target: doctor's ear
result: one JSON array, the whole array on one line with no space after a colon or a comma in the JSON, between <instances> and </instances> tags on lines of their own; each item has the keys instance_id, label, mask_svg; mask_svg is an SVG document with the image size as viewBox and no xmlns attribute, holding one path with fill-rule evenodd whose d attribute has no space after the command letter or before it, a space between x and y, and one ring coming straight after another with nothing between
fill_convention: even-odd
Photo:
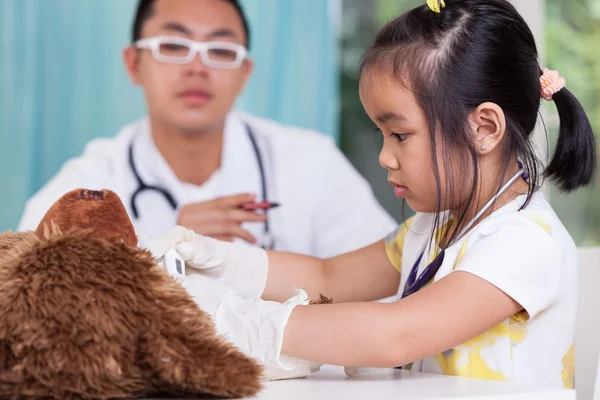
<instances>
[{"instance_id":1,"label":"doctor's ear","mask_svg":"<svg viewBox=\"0 0 600 400\"><path fill-rule=\"evenodd\" d=\"M141 84L139 73L139 56L140 58L139 50L131 46L127 46L123 51L123 59L125 67L130 78L132 82L136 85Z\"/></svg>"},{"instance_id":2,"label":"doctor's ear","mask_svg":"<svg viewBox=\"0 0 600 400\"><path fill-rule=\"evenodd\" d=\"M254 69L254 63L252 59L248 58L247 58L242 65L242 67L243 81L241 90L243 90L248 81L251 76Z\"/></svg>"}]
</instances>

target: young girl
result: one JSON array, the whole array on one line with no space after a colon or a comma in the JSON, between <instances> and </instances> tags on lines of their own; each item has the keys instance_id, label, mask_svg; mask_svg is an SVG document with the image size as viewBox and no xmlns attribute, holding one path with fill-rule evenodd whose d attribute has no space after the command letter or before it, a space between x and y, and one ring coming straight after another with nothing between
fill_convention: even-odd
<instances>
[{"instance_id":1,"label":"young girl","mask_svg":"<svg viewBox=\"0 0 600 400\"><path fill-rule=\"evenodd\" d=\"M270 252L236 243L220 242L197 235L193 241L176 246L187 261L203 275L229 287L247 300L229 301L201 294L199 275L192 275L186 284L201 307L210 305L218 325L237 324L237 332L252 331L244 340L256 349L261 342L269 356L280 361L279 354L328 364L388 367L403 365L413 370L541 385L573 387L577 286L577 248L539 189L543 177L551 178L567 193L590 182L595 163L595 144L590 124L582 108L557 73L540 68L533 35L513 6L506 0L446 0L446 4L431 1L404 14L385 26L364 56L360 68L360 99L384 140L379 159L396 194L418 213L386 238L358 251L325 260L298 255ZM560 130L556 152L545 171L540 166L531 139L542 98L555 101L560 117ZM254 297L283 302L295 288L303 288L312 299L321 293L334 299L334 304L305 306L256 301ZM395 294L399 297L395 303L370 302Z\"/></svg>"}]
</instances>

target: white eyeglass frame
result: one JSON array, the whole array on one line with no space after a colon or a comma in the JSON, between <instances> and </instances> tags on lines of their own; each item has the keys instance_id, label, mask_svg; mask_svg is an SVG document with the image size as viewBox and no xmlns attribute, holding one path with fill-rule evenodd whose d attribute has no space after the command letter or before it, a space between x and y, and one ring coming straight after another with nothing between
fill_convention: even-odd
<instances>
[{"instance_id":1,"label":"white eyeglass frame","mask_svg":"<svg viewBox=\"0 0 600 400\"><path fill-rule=\"evenodd\" d=\"M158 36L140 39L133 44L134 47L140 49L147 49L151 50L153 58L160 62L175 64L187 64L192 62L199 52L202 61L208 68L223 69L235 69L239 68L247 57L248 53L247 49L242 45L236 43L215 41L201 42L177 36ZM190 49L186 57L166 56L160 53L160 45L167 43L188 46ZM236 60L229 62L216 61L209 59L208 50L215 49L226 49L236 52Z\"/></svg>"}]
</instances>

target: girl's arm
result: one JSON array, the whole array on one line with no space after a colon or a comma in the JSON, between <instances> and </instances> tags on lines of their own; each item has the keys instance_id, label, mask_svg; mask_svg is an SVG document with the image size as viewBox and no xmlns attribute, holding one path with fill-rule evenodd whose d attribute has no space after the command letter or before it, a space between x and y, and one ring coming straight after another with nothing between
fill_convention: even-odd
<instances>
[{"instance_id":1,"label":"girl's arm","mask_svg":"<svg viewBox=\"0 0 600 400\"><path fill-rule=\"evenodd\" d=\"M366 303L299 306L294 309L285 329L282 354L326 364L371 367L391 367L401 365L445 351L485 332L523 309L516 301L495 286L480 278L467 272L458 271L396 303ZM362 272L357 263L353 264L354 268ZM340 274L340 280L348 276ZM365 290L361 294L371 294ZM366 273L361 277L366 279Z\"/></svg>"},{"instance_id":2,"label":"girl's arm","mask_svg":"<svg viewBox=\"0 0 600 400\"><path fill-rule=\"evenodd\" d=\"M371 245L356 251L325 260L312 257L288 253L268 252L269 264L267 285L262 297L266 300L272 300L282 302L289 298L295 288L303 288L311 298L317 298L321 294L333 299L335 303L355 301L369 301L381 299L396 294L399 284L400 275L387 258L383 239Z\"/></svg>"}]
</instances>

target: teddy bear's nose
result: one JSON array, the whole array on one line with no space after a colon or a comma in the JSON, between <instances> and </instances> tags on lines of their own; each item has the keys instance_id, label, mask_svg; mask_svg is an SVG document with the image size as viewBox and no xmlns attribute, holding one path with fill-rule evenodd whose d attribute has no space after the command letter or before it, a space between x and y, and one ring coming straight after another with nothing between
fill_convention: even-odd
<instances>
[{"instance_id":1,"label":"teddy bear's nose","mask_svg":"<svg viewBox=\"0 0 600 400\"><path fill-rule=\"evenodd\" d=\"M104 200L104 192L102 191L98 191L84 189L80 191L80 199L85 200Z\"/></svg>"}]
</instances>

